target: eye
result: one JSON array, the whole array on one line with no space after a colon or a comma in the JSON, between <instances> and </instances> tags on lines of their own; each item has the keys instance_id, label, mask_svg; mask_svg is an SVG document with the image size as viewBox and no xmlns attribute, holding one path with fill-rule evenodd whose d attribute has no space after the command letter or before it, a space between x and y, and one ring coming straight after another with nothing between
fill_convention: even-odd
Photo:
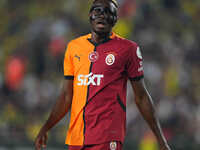
<instances>
[{"instance_id":1,"label":"eye","mask_svg":"<svg viewBox=\"0 0 200 150\"><path fill-rule=\"evenodd\" d=\"M109 9L107 8L105 8L104 12L107 14L111 14Z\"/></svg>"},{"instance_id":2,"label":"eye","mask_svg":"<svg viewBox=\"0 0 200 150\"><path fill-rule=\"evenodd\" d=\"M94 12L98 14L102 13L104 11L103 8L99 7L97 7L93 9L93 13Z\"/></svg>"}]
</instances>

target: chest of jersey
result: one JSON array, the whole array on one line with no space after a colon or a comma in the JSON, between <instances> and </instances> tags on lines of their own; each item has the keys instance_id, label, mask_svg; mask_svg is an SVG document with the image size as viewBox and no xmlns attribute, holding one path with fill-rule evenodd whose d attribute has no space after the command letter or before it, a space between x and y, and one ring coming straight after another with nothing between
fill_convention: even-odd
<instances>
[{"instance_id":1,"label":"chest of jersey","mask_svg":"<svg viewBox=\"0 0 200 150\"><path fill-rule=\"evenodd\" d=\"M79 49L74 51L73 61L74 67L74 76L78 86L85 85L92 85L90 84L97 86L101 85L103 80L108 80L114 77L115 76L122 76L125 70L127 54L125 49L121 47L118 46L115 42L116 41L108 41L106 43L91 47L85 47L80 46ZM87 43L90 44L92 43Z\"/></svg>"}]
</instances>

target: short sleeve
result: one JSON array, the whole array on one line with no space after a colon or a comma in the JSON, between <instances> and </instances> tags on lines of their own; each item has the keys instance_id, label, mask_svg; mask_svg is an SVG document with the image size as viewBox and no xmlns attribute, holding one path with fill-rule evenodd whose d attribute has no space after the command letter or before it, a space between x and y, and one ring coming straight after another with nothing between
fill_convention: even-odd
<instances>
[{"instance_id":1,"label":"short sleeve","mask_svg":"<svg viewBox=\"0 0 200 150\"><path fill-rule=\"evenodd\" d=\"M127 73L130 80L138 81L139 80L144 77L143 68L143 62L142 55L140 49L140 47L135 44L136 45L132 45L129 49L129 53L127 65Z\"/></svg>"},{"instance_id":2,"label":"short sleeve","mask_svg":"<svg viewBox=\"0 0 200 150\"><path fill-rule=\"evenodd\" d=\"M64 75L65 79L73 79L74 77L74 69L73 65L72 54L71 55L72 51L72 47L73 49L72 44L69 43L66 49L64 60L64 66L63 64L64 70L63 68L64 72Z\"/></svg>"}]
</instances>

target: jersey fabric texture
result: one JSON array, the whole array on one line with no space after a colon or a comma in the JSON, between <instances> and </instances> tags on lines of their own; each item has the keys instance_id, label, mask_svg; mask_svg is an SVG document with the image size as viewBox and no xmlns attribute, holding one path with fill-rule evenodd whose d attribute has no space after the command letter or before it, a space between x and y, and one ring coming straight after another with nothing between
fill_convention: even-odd
<instances>
[{"instance_id":1,"label":"jersey fabric texture","mask_svg":"<svg viewBox=\"0 0 200 150\"><path fill-rule=\"evenodd\" d=\"M91 145L77 146L68 146L68 150L122 150L122 146L123 146L121 142L117 141L117 142L115 141L111 141L113 142L108 142L100 144Z\"/></svg>"},{"instance_id":2,"label":"jersey fabric texture","mask_svg":"<svg viewBox=\"0 0 200 150\"><path fill-rule=\"evenodd\" d=\"M64 62L64 75L66 79L73 79L73 97L71 109L71 115L69 127L66 140L66 144L71 145L85 145L98 144L113 141L119 141L123 143L126 130L126 100L127 80L138 80L143 77L142 58L139 48L136 43L120 37L113 32L109 39L108 39L99 44L92 43L90 34L82 36L69 42L65 55Z\"/></svg>"}]
</instances>

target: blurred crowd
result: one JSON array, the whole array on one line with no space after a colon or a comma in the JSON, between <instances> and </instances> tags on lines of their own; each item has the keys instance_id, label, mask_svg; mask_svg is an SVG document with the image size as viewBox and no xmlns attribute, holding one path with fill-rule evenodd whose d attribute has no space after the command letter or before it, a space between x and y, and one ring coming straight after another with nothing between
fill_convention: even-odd
<instances>
[{"instance_id":1,"label":"blurred crowd","mask_svg":"<svg viewBox=\"0 0 200 150\"><path fill-rule=\"evenodd\" d=\"M4 145L11 146L32 144L41 126L45 121L59 93L62 86L63 76L63 72L62 68L64 52L68 42L74 38L90 32L90 27L88 17L88 13L91 0L59 0L55 1L49 0L1 0L0 3L0 109L0 145ZM119 20L114 29L115 32L124 37L137 42L140 46L143 54L146 85L154 101L158 115L166 137L173 149L184 150L196 150L200 148L200 56L199 48L200 44L200 1L198 0L117 0L120 6L119 11ZM129 150L135 148L139 150L158 150L158 146L154 137L139 113L133 101L134 96L128 83L127 104L127 136L125 144L125 149ZM69 117L67 117L54 128L49 136L49 144L55 145L64 144L65 134L66 134Z\"/></svg>"}]
</instances>

